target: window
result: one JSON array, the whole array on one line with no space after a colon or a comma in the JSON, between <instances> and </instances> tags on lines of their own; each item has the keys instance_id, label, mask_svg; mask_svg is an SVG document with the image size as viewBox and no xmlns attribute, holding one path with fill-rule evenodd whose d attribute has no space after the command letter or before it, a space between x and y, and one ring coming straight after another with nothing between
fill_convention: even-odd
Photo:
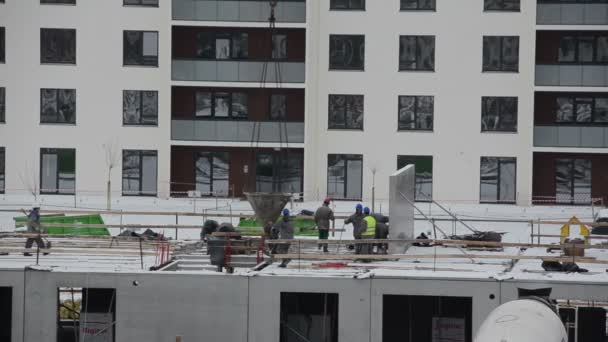
<instances>
[{"instance_id":1,"label":"window","mask_svg":"<svg viewBox=\"0 0 608 342\"><path fill-rule=\"evenodd\" d=\"M5 162L6 164L5 157L5 149L4 147L0 147L0 193L4 193L5 191Z\"/></svg>"},{"instance_id":2,"label":"window","mask_svg":"<svg viewBox=\"0 0 608 342\"><path fill-rule=\"evenodd\" d=\"M0 27L0 63L5 63L5 29L4 27Z\"/></svg>"},{"instance_id":3,"label":"window","mask_svg":"<svg viewBox=\"0 0 608 342\"><path fill-rule=\"evenodd\" d=\"M422 130L433 131L434 102L434 96L399 96L398 119L398 130Z\"/></svg>"},{"instance_id":4,"label":"window","mask_svg":"<svg viewBox=\"0 0 608 342\"><path fill-rule=\"evenodd\" d=\"M272 37L272 59L276 60L279 59L287 59L288 55L287 54L287 35L283 34L273 34Z\"/></svg>"},{"instance_id":5,"label":"window","mask_svg":"<svg viewBox=\"0 0 608 342\"><path fill-rule=\"evenodd\" d=\"M382 304L382 342L392 342L396 341L403 342L440 341L467 342L473 341L473 299L469 297L456 297L393 295L383 295Z\"/></svg>"},{"instance_id":6,"label":"window","mask_svg":"<svg viewBox=\"0 0 608 342\"><path fill-rule=\"evenodd\" d=\"M43 4L71 4L76 5L76 0L41 0L40 3Z\"/></svg>"},{"instance_id":7,"label":"window","mask_svg":"<svg viewBox=\"0 0 608 342\"><path fill-rule=\"evenodd\" d=\"M196 165L196 190L199 191L204 195L219 196L229 196L229 190L230 156L228 153L216 152L201 152L197 154Z\"/></svg>"},{"instance_id":8,"label":"window","mask_svg":"<svg viewBox=\"0 0 608 342\"><path fill-rule=\"evenodd\" d=\"M328 175L327 196L338 199L361 200L362 196L363 155L350 155L328 154Z\"/></svg>"},{"instance_id":9,"label":"window","mask_svg":"<svg viewBox=\"0 0 608 342\"><path fill-rule=\"evenodd\" d=\"M41 89L41 123L51 123L72 124L76 123L76 89Z\"/></svg>"},{"instance_id":10,"label":"window","mask_svg":"<svg viewBox=\"0 0 608 342\"><path fill-rule=\"evenodd\" d=\"M123 90L123 125L150 125L154 126L158 125L158 91Z\"/></svg>"},{"instance_id":11,"label":"window","mask_svg":"<svg viewBox=\"0 0 608 342\"><path fill-rule=\"evenodd\" d=\"M415 185L416 189L415 198L416 201L430 201L432 198L432 190L433 160L433 156L409 156L401 155L397 157L398 170L410 164L415 165Z\"/></svg>"},{"instance_id":12,"label":"window","mask_svg":"<svg viewBox=\"0 0 608 342\"><path fill-rule=\"evenodd\" d=\"M123 60L123 65L154 66L158 67L158 32L152 31L124 31Z\"/></svg>"},{"instance_id":13,"label":"window","mask_svg":"<svg viewBox=\"0 0 608 342\"><path fill-rule=\"evenodd\" d=\"M12 322L13 310L13 304L12 287L0 287L0 341L11 341Z\"/></svg>"},{"instance_id":14,"label":"window","mask_svg":"<svg viewBox=\"0 0 608 342\"><path fill-rule=\"evenodd\" d=\"M517 12L520 11L520 0L484 0L484 11L513 11Z\"/></svg>"},{"instance_id":15,"label":"window","mask_svg":"<svg viewBox=\"0 0 608 342\"><path fill-rule=\"evenodd\" d=\"M482 132L492 131L499 132L517 132L518 97L482 97L482 105L481 128Z\"/></svg>"},{"instance_id":16,"label":"window","mask_svg":"<svg viewBox=\"0 0 608 342\"><path fill-rule=\"evenodd\" d=\"M123 5L132 6L137 6L154 7L158 7L159 5L159 0L124 0Z\"/></svg>"},{"instance_id":17,"label":"window","mask_svg":"<svg viewBox=\"0 0 608 342\"><path fill-rule=\"evenodd\" d=\"M76 64L76 29L59 29L41 28L41 64Z\"/></svg>"},{"instance_id":18,"label":"window","mask_svg":"<svg viewBox=\"0 0 608 342\"><path fill-rule=\"evenodd\" d=\"M564 123L569 124L584 123L588 124L595 123L603 124L608 123L608 97L593 97L581 96L579 97L558 97L556 100L556 123Z\"/></svg>"},{"instance_id":19,"label":"window","mask_svg":"<svg viewBox=\"0 0 608 342\"><path fill-rule=\"evenodd\" d=\"M330 70L364 70L365 42L365 37L362 35L330 35Z\"/></svg>"},{"instance_id":20,"label":"window","mask_svg":"<svg viewBox=\"0 0 608 342\"><path fill-rule=\"evenodd\" d=\"M238 32L234 33L208 32L202 32L197 34L197 56L200 58L221 60L224 59L244 59L248 58L248 33L242 33ZM273 40L273 50L274 48L274 38ZM276 52L281 53L278 49Z\"/></svg>"},{"instance_id":21,"label":"window","mask_svg":"<svg viewBox=\"0 0 608 342\"><path fill-rule=\"evenodd\" d=\"M75 180L76 158L76 149L53 149L41 148L40 179L40 194L75 194Z\"/></svg>"},{"instance_id":22,"label":"window","mask_svg":"<svg viewBox=\"0 0 608 342\"><path fill-rule=\"evenodd\" d=\"M122 173L123 187L122 192L124 196L157 196L157 151L147 150L123 150L123 175Z\"/></svg>"},{"instance_id":23,"label":"window","mask_svg":"<svg viewBox=\"0 0 608 342\"><path fill-rule=\"evenodd\" d=\"M365 10L365 0L331 0L330 3L330 9L333 10Z\"/></svg>"},{"instance_id":24,"label":"window","mask_svg":"<svg viewBox=\"0 0 608 342\"><path fill-rule=\"evenodd\" d=\"M555 184L556 202L560 204L587 204L591 202L592 190L592 161L585 159L564 159L555 159Z\"/></svg>"},{"instance_id":25,"label":"window","mask_svg":"<svg viewBox=\"0 0 608 342\"><path fill-rule=\"evenodd\" d=\"M586 36L565 36L561 38L558 54L558 62L563 63L575 63L580 64L591 63L597 63L606 64L608 61L608 36L595 36L590 35Z\"/></svg>"},{"instance_id":26,"label":"window","mask_svg":"<svg viewBox=\"0 0 608 342\"><path fill-rule=\"evenodd\" d=\"M285 120L287 117L286 95L282 94L272 94L270 97L270 120Z\"/></svg>"},{"instance_id":27,"label":"window","mask_svg":"<svg viewBox=\"0 0 608 342\"><path fill-rule=\"evenodd\" d=\"M363 130L364 97L363 95L329 95L329 122L328 129L342 129Z\"/></svg>"},{"instance_id":28,"label":"window","mask_svg":"<svg viewBox=\"0 0 608 342\"><path fill-rule=\"evenodd\" d=\"M94 340L111 342L115 341L116 303L116 290L112 288L81 288L63 287L57 289L57 306L56 310L57 316L56 321L57 326L56 330L57 334L56 339L57 342L90 341Z\"/></svg>"},{"instance_id":29,"label":"window","mask_svg":"<svg viewBox=\"0 0 608 342\"><path fill-rule=\"evenodd\" d=\"M4 123L5 121L5 114L6 102L5 95L6 91L4 87L0 87L0 123Z\"/></svg>"},{"instance_id":30,"label":"window","mask_svg":"<svg viewBox=\"0 0 608 342\"><path fill-rule=\"evenodd\" d=\"M256 191L261 192L274 192L301 193L302 189L303 169L303 160L302 155L298 154L283 153L279 154L273 154L263 153L256 156Z\"/></svg>"},{"instance_id":31,"label":"window","mask_svg":"<svg viewBox=\"0 0 608 342\"><path fill-rule=\"evenodd\" d=\"M436 8L436 0L401 0L400 3L400 8L402 11L421 10L435 10Z\"/></svg>"},{"instance_id":32,"label":"window","mask_svg":"<svg viewBox=\"0 0 608 342\"><path fill-rule=\"evenodd\" d=\"M435 63L435 36L400 36L400 44L399 67L399 71L434 71Z\"/></svg>"},{"instance_id":33,"label":"window","mask_svg":"<svg viewBox=\"0 0 608 342\"><path fill-rule=\"evenodd\" d=\"M483 36L483 71L518 72L519 56L519 37L515 36Z\"/></svg>"},{"instance_id":34,"label":"window","mask_svg":"<svg viewBox=\"0 0 608 342\"><path fill-rule=\"evenodd\" d=\"M480 200L483 203L515 203L516 199L516 158L492 157L481 157Z\"/></svg>"},{"instance_id":35,"label":"window","mask_svg":"<svg viewBox=\"0 0 608 342\"><path fill-rule=\"evenodd\" d=\"M280 342L305 341L338 342L339 302L339 295L336 293L297 293L281 292L280 297Z\"/></svg>"},{"instance_id":36,"label":"window","mask_svg":"<svg viewBox=\"0 0 608 342\"><path fill-rule=\"evenodd\" d=\"M248 97L246 93L213 92L203 92L199 91L195 93L196 109L195 118L221 118L242 119L246 119L248 115Z\"/></svg>"}]
</instances>

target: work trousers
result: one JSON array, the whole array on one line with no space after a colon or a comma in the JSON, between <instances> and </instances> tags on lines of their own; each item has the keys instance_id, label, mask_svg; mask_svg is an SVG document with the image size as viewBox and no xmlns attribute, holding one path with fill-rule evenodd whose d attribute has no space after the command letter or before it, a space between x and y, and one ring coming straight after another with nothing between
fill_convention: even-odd
<instances>
[{"instance_id":1,"label":"work trousers","mask_svg":"<svg viewBox=\"0 0 608 342\"><path fill-rule=\"evenodd\" d=\"M329 230L321 229L318 230L319 240L327 240L329 235ZM323 249L326 253L328 250L328 244L324 243L318 244L319 248L323 247Z\"/></svg>"},{"instance_id":2,"label":"work trousers","mask_svg":"<svg viewBox=\"0 0 608 342\"><path fill-rule=\"evenodd\" d=\"M27 238L25 246L26 249L30 249L33 245L34 241L36 243L39 248L44 249L45 247L44 241L39 237L35 237L37 238Z\"/></svg>"}]
</instances>

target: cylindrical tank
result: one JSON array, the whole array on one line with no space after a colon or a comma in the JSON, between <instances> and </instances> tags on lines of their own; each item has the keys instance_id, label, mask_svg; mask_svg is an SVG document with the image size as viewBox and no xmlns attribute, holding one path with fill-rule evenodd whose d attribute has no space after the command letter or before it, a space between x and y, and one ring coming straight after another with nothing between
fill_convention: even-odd
<instances>
[{"instance_id":1,"label":"cylindrical tank","mask_svg":"<svg viewBox=\"0 0 608 342\"><path fill-rule=\"evenodd\" d=\"M566 331L562 322L558 315L545 303L541 301L533 299L523 299L506 303L493 310L478 330L478 332L474 342L567 342L567 336Z\"/></svg>"}]
</instances>

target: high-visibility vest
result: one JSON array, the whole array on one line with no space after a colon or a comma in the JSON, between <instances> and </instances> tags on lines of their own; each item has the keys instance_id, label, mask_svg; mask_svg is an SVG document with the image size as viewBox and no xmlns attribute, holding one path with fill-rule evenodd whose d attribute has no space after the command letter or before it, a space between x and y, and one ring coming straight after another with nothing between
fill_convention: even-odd
<instances>
[{"instance_id":1,"label":"high-visibility vest","mask_svg":"<svg viewBox=\"0 0 608 342\"><path fill-rule=\"evenodd\" d=\"M366 232L361 235L364 237L375 237L376 221L374 217L370 215L364 217L364 220L367 224L367 228Z\"/></svg>"}]
</instances>

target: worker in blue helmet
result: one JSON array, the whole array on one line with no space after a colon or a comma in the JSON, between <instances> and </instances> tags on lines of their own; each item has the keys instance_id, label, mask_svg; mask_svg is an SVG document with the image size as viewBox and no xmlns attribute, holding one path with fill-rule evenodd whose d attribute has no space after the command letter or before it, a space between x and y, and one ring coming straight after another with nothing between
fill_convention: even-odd
<instances>
[{"instance_id":1,"label":"worker in blue helmet","mask_svg":"<svg viewBox=\"0 0 608 342\"><path fill-rule=\"evenodd\" d=\"M273 230L278 233L279 239L284 240L290 240L294 238L294 226L292 221L291 221L289 209L285 208L282 212L282 219L277 222L273 227ZM283 243L276 246L276 254L287 254L290 247L290 243ZM283 259L279 267L286 267L290 260L291 259Z\"/></svg>"},{"instance_id":2,"label":"worker in blue helmet","mask_svg":"<svg viewBox=\"0 0 608 342\"><path fill-rule=\"evenodd\" d=\"M364 219L363 208L362 204L357 204L355 208L356 212L344 221L345 224L353 224L353 236L355 240L361 239L363 234L367 228L367 224ZM355 247L355 253L360 255L362 250L359 243Z\"/></svg>"}]
</instances>

